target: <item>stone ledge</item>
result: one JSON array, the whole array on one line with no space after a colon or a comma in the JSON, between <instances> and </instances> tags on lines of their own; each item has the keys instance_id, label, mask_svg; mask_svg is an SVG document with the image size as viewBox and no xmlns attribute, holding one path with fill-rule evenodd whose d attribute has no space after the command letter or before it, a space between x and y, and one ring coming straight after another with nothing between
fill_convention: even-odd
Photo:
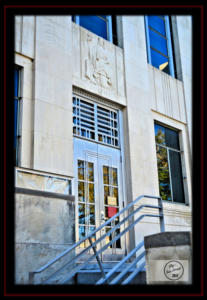
<instances>
[{"instance_id":1,"label":"stone ledge","mask_svg":"<svg viewBox=\"0 0 207 300\"><path fill-rule=\"evenodd\" d=\"M37 196L41 196L50 198L54 198L59 199L68 200L72 202L76 201L75 200L75 196L71 195L66 195L58 193L49 192L45 191L34 190L32 189L20 188L16 187L15 189L15 193L20 194L25 194Z\"/></svg>"},{"instance_id":2,"label":"stone ledge","mask_svg":"<svg viewBox=\"0 0 207 300\"><path fill-rule=\"evenodd\" d=\"M144 237L144 241L145 249L162 247L173 246L187 245L191 245L191 233L187 231L179 232L164 232L148 236Z\"/></svg>"}]
</instances>

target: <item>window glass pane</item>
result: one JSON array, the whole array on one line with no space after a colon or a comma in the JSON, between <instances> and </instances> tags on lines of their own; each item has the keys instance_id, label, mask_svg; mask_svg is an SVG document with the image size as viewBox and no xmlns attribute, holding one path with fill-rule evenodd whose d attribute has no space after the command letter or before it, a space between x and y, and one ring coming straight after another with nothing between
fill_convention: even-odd
<instances>
[{"instance_id":1,"label":"window glass pane","mask_svg":"<svg viewBox=\"0 0 207 300\"><path fill-rule=\"evenodd\" d=\"M15 69L14 85L14 96L17 97L18 95L18 91L19 77L19 70L17 69Z\"/></svg>"},{"instance_id":2,"label":"window glass pane","mask_svg":"<svg viewBox=\"0 0 207 300\"><path fill-rule=\"evenodd\" d=\"M156 146L157 152L157 160L158 172L159 184L160 196L161 196L163 200L172 200L171 196L170 183L169 167L168 162L167 151L168 150L163 147L159 146Z\"/></svg>"},{"instance_id":3,"label":"window glass pane","mask_svg":"<svg viewBox=\"0 0 207 300\"><path fill-rule=\"evenodd\" d=\"M14 95L15 99L14 100L14 147L16 150L17 142L17 127L18 111L18 99L17 101L18 93L19 76L19 72L16 68L14 71L15 72L14 75Z\"/></svg>"},{"instance_id":4,"label":"window glass pane","mask_svg":"<svg viewBox=\"0 0 207 300\"><path fill-rule=\"evenodd\" d=\"M183 203L185 202L184 195L183 181L182 177L182 173L181 162L180 153L173 151L169 150L170 163L171 177L172 185L173 197L173 201L176 202Z\"/></svg>"},{"instance_id":5,"label":"window glass pane","mask_svg":"<svg viewBox=\"0 0 207 300\"><path fill-rule=\"evenodd\" d=\"M166 36L165 26L165 22L164 19L163 19L158 16L148 16L148 25L150 26L160 33L164 36Z\"/></svg>"},{"instance_id":6,"label":"window glass pane","mask_svg":"<svg viewBox=\"0 0 207 300\"><path fill-rule=\"evenodd\" d=\"M81 202L85 202L85 183L83 182L78 182L78 200Z\"/></svg>"},{"instance_id":7,"label":"window glass pane","mask_svg":"<svg viewBox=\"0 0 207 300\"><path fill-rule=\"evenodd\" d=\"M150 45L150 46L154 48L165 55L168 56L167 44L167 40L163 37L152 30L150 29L149 28Z\"/></svg>"},{"instance_id":8,"label":"window glass pane","mask_svg":"<svg viewBox=\"0 0 207 300\"><path fill-rule=\"evenodd\" d=\"M164 145L166 144L165 141L165 127L162 126L158 124L155 124L155 137L156 143Z\"/></svg>"},{"instance_id":9,"label":"window glass pane","mask_svg":"<svg viewBox=\"0 0 207 300\"><path fill-rule=\"evenodd\" d=\"M165 57L152 49L150 49L151 51L151 57L152 65L157 68L159 69L160 66L160 69L165 66L166 67L162 69L164 72L165 68L169 67L168 66L168 58ZM166 66L164 65L165 63L166 65ZM168 71L167 73L169 73Z\"/></svg>"},{"instance_id":10,"label":"window glass pane","mask_svg":"<svg viewBox=\"0 0 207 300\"><path fill-rule=\"evenodd\" d=\"M107 22L101 18L97 16L92 16L90 15L86 16L82 15L84 16L80 16L80 25L98 35L106 39L107 39Z\"/></svg>"},{"instance_id":11,"label":"window glass pane","mask_svg":"<svg viewBox=\"0 0 207 300\"><path fill-rule=\"evenodd\" d=\"M17 119L18 111L18 100L15 99L14 102L14 147L16 150L17 142L17 121L18 117Z\"/></svg>"},{"instance_id":12,"label":"window glass pane","mask_svg":"<svg viewBox=\"0 0 207 300\"><path fill-rule=\"evenodd\" d=\"M169 147L174 148L179 150L180 149L179 146L179 141L178 132L174 130L168 129L170 128L165 128L165 133L166 145Z\"/></svg>"}]
</instances>

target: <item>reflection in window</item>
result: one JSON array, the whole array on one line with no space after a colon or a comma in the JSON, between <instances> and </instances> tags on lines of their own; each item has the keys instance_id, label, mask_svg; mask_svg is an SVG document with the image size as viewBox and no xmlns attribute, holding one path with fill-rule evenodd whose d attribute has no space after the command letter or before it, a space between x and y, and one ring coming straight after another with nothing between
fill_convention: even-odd
<instances>
[{"instance_id":1,"label":"reflection in window","mask_svg":"<svg viewBox=\"0 0 207 300\"><path fill-rule=\"evenodd\" d=\"M157 156L158 174L159 179L160 195L163 200L172 200L171 195L170 185L169 168L167 154L167 149L163 147L159 146L157 146Z\"/></svg>"},{"instance_id":2,"label":"reflection in window","mask_svg":"<svg viewBox=\"0 0 207 300\"><path fill-rule=\"evenodd\" d=\"M106 220L112 217L117 213L119 212L119 205L118 184L118 169L116 168L111 167L107 166L103 166L103 173L104 193L104 206L105 218ZM111 236L106 237L105 242L107 243L120 232L117 228L117 230L111 234L109 235ZM121 248L121 242L119 238L115 243L109 246L109 248ZM111 222L106 228L106 232L108 231L115 225L113 220L113 225ZM115 221L116 222L120 221L119 220L118 216Z\"/></svg>"},{"instance_id":3,"label":"reflection in window","mask_svg":"<svg viewBox=\"0 0 207 300\"><path fill-rule=\"evenodd\" d=\"M78 15L74 16L73 14L72 19L72 21L76 23L97 35L117 45L117 35L116 20L116 16L102 15Z\"/></svg>"},{"instance_id":4,"label":"reflection in window","mask_svg":"<svg viewBox=\"0 0 207 300\"><path fill-rule=\"evenodd\" d=\"M168 16L156 15L150 15L145 17L146 29L147 44L148 54L148 60L150 64L166 73L172 75L174 78L174 67L172 49L171 40L170 25Z\"/></svg>"},{"instance_id":5,"label":"reflection in window","mask_svg":"<svg viewBox=\"0 0 207 300\"><path fill-rule=\"evenodd\" d=\"M78 164L77 162L78 168L78 218L79 236L79 240L83 238L95 229L95 201L94 178L94 167L93 163L89 162L86 162L82 160L78 160ZM80 247L85 247L88 245L88 241L86 241L80 245L82 246Z\"/></svg>"},{"instance_id":6,"label":"reflection in window","mask_svg":"<svg viewBox=\"0 0 207 300\"><path fill-rule=\"evenodd\" d=\"M163 198L161 199L176 202L183 203L185 202L182 172L181 159L181 155L179 143L179 139L178 132L167 127L155 123L155 136L156 146L157 160L158 172L159 184L160 196Z\"/></svg>"}]
</instances>

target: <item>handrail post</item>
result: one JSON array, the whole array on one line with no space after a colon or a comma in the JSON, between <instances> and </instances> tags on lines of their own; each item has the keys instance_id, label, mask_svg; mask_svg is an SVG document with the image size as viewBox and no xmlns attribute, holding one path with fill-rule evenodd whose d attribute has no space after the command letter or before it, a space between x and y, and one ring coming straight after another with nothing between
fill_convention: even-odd
<instances>
[{"instance_id":1,"label":"handrail post","mask_svg":"<svg viewBox=\"0 0 207 300\"><path fill-rule=\"evenodd\" d=\"M99 256L97 255L96 246L94 246L92 241L90 236L89 239L89 240L94 252L96 258L100 269L103 277L104 279L106 277L103 267L100 260Z\"/></svg>"},{"instance_id":2,"label":"handrail post","mask_svg":"<svg viewBox=\"0 0 207 300\"><path fill-rule=\"evenodd\" d=\"M33 272L29 272L29 284L34 284L34 277L35 273Z\"/></svg>"},{"instance_id":3,"label":"handrail post","mask_svg":"<svg viewBox=\"0 0 207 300\"><path fill-rule=\"evenodd\" d=\"M160 216L160 230L161 232L165 232L164 216L163 207L162 198L160 197L158 197L159 214Z\"/></svg>"}]
</instances>

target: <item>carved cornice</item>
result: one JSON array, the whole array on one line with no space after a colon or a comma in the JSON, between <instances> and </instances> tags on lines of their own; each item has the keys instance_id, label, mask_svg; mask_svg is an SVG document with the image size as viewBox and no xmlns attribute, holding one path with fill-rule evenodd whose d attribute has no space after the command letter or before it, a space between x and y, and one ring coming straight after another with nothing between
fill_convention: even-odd
<instances>
[{"instance_id":1,"label":"carved cornice","mask_svg":"<svg viewBox=\"0 0 207 300\"><path fill-rule=\"evenodd\" d=\"M94 102L105 105L113 109L119 110L122 109L122 106L118 104L106 99L99 96L95 95L80 88L75 86L73 86L73 94L77 95L78 96Z\"/></svg>"}]
</instances>

